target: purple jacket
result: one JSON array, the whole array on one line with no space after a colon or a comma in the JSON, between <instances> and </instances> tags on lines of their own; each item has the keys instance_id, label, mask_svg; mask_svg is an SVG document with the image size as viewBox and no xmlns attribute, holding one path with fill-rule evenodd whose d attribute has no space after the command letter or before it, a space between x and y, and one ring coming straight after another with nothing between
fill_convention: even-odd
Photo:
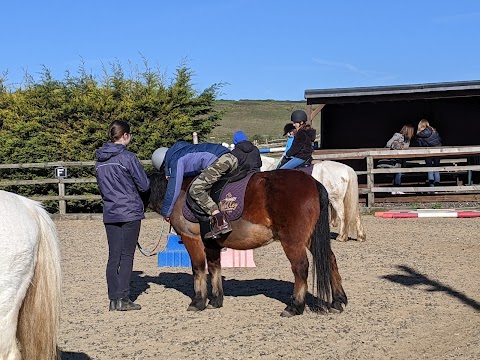
<instances>
[{"instance_id":1,"label":"purple jacket","mask_svg":"<svg viewBox=\"0 0 480 360\"><path fill-rule=\"evenodd\" d=\"M126 222L144 219L144 206L139 193L148 191L150 184L148 177L141 164L135 154L127 150L125 146L121 144L107 143L101 148L96 151L97 162L95 166L96 172L97 183L99 187L103 202L103 223Z\"/></svg>"}]
</instances>

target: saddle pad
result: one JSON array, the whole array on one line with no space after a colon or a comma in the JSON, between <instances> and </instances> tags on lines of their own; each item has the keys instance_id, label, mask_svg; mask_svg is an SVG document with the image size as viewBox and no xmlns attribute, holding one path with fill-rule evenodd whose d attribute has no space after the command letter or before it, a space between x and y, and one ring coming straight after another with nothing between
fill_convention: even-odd
<instances>
[{"instance_id":1,"label":"saddle pad","mask_svg":"<svg viewBox=\"0 0 480 360\"><path fill-rule=\"evenodd\" d=\"M238 219L242 214L244 206L244 197L246 188L251 177L255 173L251 173L239 181L227 183L222 190L218 202L220 209L230 221ZM198 223L198 220L185 201L184 201L182 209L183 215L187 221Z\"/></svg>"},{"instance_id":2,"label":"saddle pad","mask_svg":"<svg viewBox=\"0 0 480 360\"><path fill-rule=\"evenodd\" d=\"M312 175L313 169L313 165L308 165L310 166L296 168L295 170L299 170L304 172L310 175Z\"/></svg>"}]
</instances>

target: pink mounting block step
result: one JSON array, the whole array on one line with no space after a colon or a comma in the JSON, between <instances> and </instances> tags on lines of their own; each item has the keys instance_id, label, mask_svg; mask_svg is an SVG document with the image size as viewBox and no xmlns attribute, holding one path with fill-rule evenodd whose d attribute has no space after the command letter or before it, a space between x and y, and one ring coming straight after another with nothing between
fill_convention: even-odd
<instances>
[{"instance_id":1,"label":"pink mounting block step","mask_svg":"<svg viewBox=\"0 0 480 360\"><path fill-rule=\"evenodd\" d=\"M256 267L253 257L253 249L247 250L236 250L228 248L221 249L221 268L250 267Z\"/></svg>"},{"instance_id":2,"label":"pink mounting block step","mask_svg":"<svg viewBox=\"0 0 480 360\"><path fill-rule=\"evenodd\" d=\"M466 210L444 209L418 209L414 210L393 210L382 212L376 212L375 215L376 217L389 218L425 218L429 217L446 218L467 218L480 217L480 211L474 210Z\"/></svg>"}]
</instances>

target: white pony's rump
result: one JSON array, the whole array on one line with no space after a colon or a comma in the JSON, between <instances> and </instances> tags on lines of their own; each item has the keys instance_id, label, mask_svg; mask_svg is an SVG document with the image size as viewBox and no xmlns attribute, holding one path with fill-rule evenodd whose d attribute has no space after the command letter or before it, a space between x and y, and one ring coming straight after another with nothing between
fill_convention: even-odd
<instances>
[{"instance_id":1,"label":"white pony's rump","mask_svg":"<svg viewBox=\"0 0 480 360\"><path fill-rule=\"evenodd\" d=\"M61 281L60 254L55 226L49 215L40 204L21 196L8 192L0 190L0 359L58 359L57 342L60 308L60 285Z\"/></svg>"},{"instance_id":2,"label":"white pony's rump","mask_svg":"<svg viewBox=\"0 0 480 360\"><path fill-rule=\"evenodd\" d=\"M312 176L324 186L328 192L330 204L330 220L331 226L340 228L336 239L339 241L348 241L349 235L353 237L356 231L356 237L358 241L365 241L366 237L358 206L358 179L354 170L350 167L344 164L337 162L326 160L313 165ZM273 158L261 155L262 163L261 171L266 171L273 170L278 162L278 159Z\"/></svg>"}]
</instances>

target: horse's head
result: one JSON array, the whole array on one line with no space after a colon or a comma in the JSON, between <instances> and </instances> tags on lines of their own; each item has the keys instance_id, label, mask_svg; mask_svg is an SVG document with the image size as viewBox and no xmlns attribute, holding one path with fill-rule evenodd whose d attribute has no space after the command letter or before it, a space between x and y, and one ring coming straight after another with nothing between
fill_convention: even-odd
<instances>
[{"instance_id":1,"label":"horse's head","mask_svg":"<svg viewBox=\"0 0 480 360\"><path fill-rule=\"evenodd\" d=\"M168 182L165 176L165 170L163 165L159 171L154 171L148 174L150 182L150 186L149 207L156 212L160 213Z\"/></svg>"}]
</instances>

